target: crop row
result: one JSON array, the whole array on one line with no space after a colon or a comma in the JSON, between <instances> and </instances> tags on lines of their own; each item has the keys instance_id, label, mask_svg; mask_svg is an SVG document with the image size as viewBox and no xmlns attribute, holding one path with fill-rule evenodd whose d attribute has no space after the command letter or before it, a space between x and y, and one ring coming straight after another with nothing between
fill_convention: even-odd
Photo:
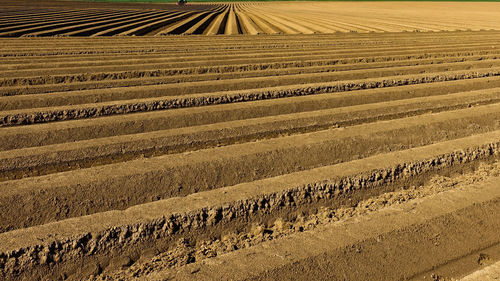
<instances>
[{"instance_id":1,"label":"crop row","mask_svg":"<svg viewBox=\"0 0 500 281\"><path fill-rule=\"evenodd\" d=\"M401 250L422 255L414 259L394 258L395 265L385 274L399 280L426 271L499 243L498 226L500 131L500 90L499 33L494 31L425 33L229 36L197 36L84 38L0 38L0 236L0 280L119 280L175 278L176 271L187 280L208 276L229 279L229 269L223 266L255 257L255 261L271 261L260 274L280 275L278 268L303 266L326 250L339 261L363 255L373 249L401 258ZM237 9L265 9L267 4L224 5L211 5L214 9L229 7L239 21ZM289 260L258 250L274 243L273 253L292 252L288 240L298 249ZM353 214L360 215L347 237L334 222L346 223ZM384 209L382 220L369 220L363 216ZM387 247L384 241L412 241L397 247ZM346 272L356 281L367 269ZM228 15L229 31L242 30ZM436 232L450 238L437 244ZM242 267L241 280L250 275L244 263ZM321 237L319 228L332 230ZM373 261L385 265L385 257ZM453 232L455 228L471 230Z\"/></svg>"},{"instance_id":2,"label":"crop row","mask_svg":"<svg viewBox=\"0 0 500 281\"><path fill-rule=\"evenodd\" d=\"M225 34L231 35L240 34L309 34L341 32L345 33L396 32L406 31L417 32L483 30L498 30L500 26L496 17L487 10L492 5L487 3L473 4L449 4L445 7L449 13L436 13L442 6L441 2L424 6L416 4L389 4L393 14L387 15L386 10L388 4L372 3L361 6L357 3L275 3L194 4L178 7L172 4L116 7L98 3L90 9L76 5L56 8L32 8L29 4L12 7L9 3L0 2L0 6L8 7L13 10L0 16L0 37L13 37L26 36L33 37L56 36L157 36L175 34L202 34L206 35ZM474 18L481 13L481 23Z\"/></svg>"}]
</instances>

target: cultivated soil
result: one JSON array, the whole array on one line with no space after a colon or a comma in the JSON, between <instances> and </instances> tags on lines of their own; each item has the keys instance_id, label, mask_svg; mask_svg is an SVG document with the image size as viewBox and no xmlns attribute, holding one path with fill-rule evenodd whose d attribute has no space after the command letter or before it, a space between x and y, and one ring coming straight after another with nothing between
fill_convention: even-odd
<instances>
[{"instance_id":1,"label":"cultivated soil","mask_svg":"<svg viewBox=\"0 0 500 281\"><path fill-rule=\"evenodd\" d=\"M482 280L496 275L500 253L500 31L478 29L497 27L490 4L477 4L475 11L464 3L449 3L450 7L475 16L460 18L443 12L441 18L424 19L424 9L446 7L446 3L406 3L415 6L406 15L389 13L382 3L366 3L374 10L364 17L352 13L358 3L289 3L208 4L180 12L181 7L158 4L96 4L93 10L87 3L44 2L27 13L27 2L4 1L0 23L2 35L28 38L0 38L0 280L448 280ZM325 34L273 34L226 36L127 36L87 38L96 35L144 35L167 34L174 28L218 31L209 34L242 32L249 21L256 24L259 17L280 30L256 33L309 33L306 27L323 26ZM326 16L329 6L332 12L353 15L339 21L375 29L337 34ZM192 13L183 20L153 26L142 13ZM99 21L90 27L75 16L111 19L100 13L106 10L120 17L134 17L129 25ZM438 32L399 32L411 22L414 28L434 27ZM304 14L315 9L316 16L299 17L299 8ZM214 19L200 21L198 13L206 13ZM199 25L184 24L194 14ZM56 14L59 10L55 24L43 23ZM236 29L228 27L234 16ZM52 37L58 34L85 37ZM298 32L284 32L286 26ZM396 10L404 4L393 3Z\"/></svg>"},{"instance_id":2,"label":"cultivated soil","mask_svg":"<svg viewBox=\"0 0 500 281\"><path fill-rule=\"evenodd\" d=\"M419 32L499 30L498 3L476 2L375 2L291 2L189 3L183 7L170 3L119 3L64 1L0 0L0 37L13 37L26 36L35 37L58 36L129 36L185 34L202 34L206 35L223 34L311 34L340 32L344 33Z\"/></svg>"}]
</instances>

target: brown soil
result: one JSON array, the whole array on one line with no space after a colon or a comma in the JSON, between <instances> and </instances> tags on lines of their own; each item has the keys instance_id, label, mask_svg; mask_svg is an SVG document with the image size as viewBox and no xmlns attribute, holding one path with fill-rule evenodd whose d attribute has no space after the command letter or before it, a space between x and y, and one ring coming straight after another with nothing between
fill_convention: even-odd
<instances>
[{"instance_id":1,"label":"brown soil","mask_svg":"<svg viewBox=\"0 0 500 281\"><path fill-rule=\"evenodd\" d=\"M412 280L448 280L461 278L498 261L499 233L500 77L499 31L459 31L432 33L383 33L306 35L123 37L101 38L0 38L0 280L307 280ZM319 17L290 23L286 18L297 13L279 3L267 4L209 5L217 14L204 21L196 12L159 29L165 34L177 29L196 30L203 27L211 33L250 33L260 30L308 33L327 29L333 22L321 17L319 11L332 3L312 3L306 10ZM126 14L132 22L123 25L134 29L135 13L160 14L149 4L96 7ZM375 14L359 25L383 31L396 24ZM86 8L79 2L69 11L69 3L50 2L72 17ZM0 30L21 13L19 4L0 17ZM49 5L45 12L33 7L39 21L46 21L45 15L55 16ZM408 17L399 24L417 25L419 19ZM41 31L54 32L74 28L70 25ZM282 6L283 14L260 12ZM425 27L432 30L440 23L426 20ZM114 30L111 24L98 32ZM455 26L448 19L442 26ZM484 25L493 24L485 15ZM478 12L488 14L480 4ZM188 29L182 22L193 22ZM347 6L340 4L339 13Z\"/></svg>"},{"instance_id":2,"label":"brown soil","mask_svg":"<svg viewBox=\"0 0 500 281\"><path fill-rule=\"evenodd\" d=\"M399 191L390 192L361 201L349 207L341 207L336 209L329 207L323 207L311 214L300 214L292 218L279 218L270 225L256 224L252 225L248 232L236 233L229 233L219 238L193 242L181 238L175 246L167 251L153 257L149 260L142 260L124 270L111 269L100 276L90 279L97 280L111 280L128 279L134 277L140 277L151 278L158 275L166 275L167 270L175 275L173 268L179 268L187 264L198 263L203 267L202 261L242 249L250 249L256 245L279 239L303 232L309 232L313 233L329 226L345 224L362 217L385 211L392 208L403 208L398 205L406 205L415 201L454 189L458 190L483 183L497 181L500 175L500 162L487 165L483 164L476 171L451 177L437 176L431 179L423 186L411 186ZM280 269L279 275L275 273L265 273L269 276L274 276L281 280L303 279L287 275L290 268ZM488 255L480 254L478 260L478 265L484 265L492 258ZM443 239L442 234L438 234L433 238L435 246L439 246ZM355 252L361 252L361 247L352 247ZM316 270L311 268L312 274L319 274ZM193 279L200 275L197 271ZM269 279L260 277L258 279ZM405 257L397 257L401 259Z\"/></svg>"},{"instance_id":3,"label":"brown soil","mask_svg":"<svg viewBox=\"0 0 500 281\"><path fill-rule=\"evenodd\" d=\"M14 1L1 0L0 5L3 12L0 18L0 37L93 36L131 36L185 34L211 35L222 34L230 35L243 34L311 34L340 32L344 33L461 31L500 30L495 3L389 3L378 2L370 3L309 3L283 2L261 3L256 2L236 3L190 3L181 7L171 3L114 3L66 1L30 1L26 0Z\"/></svg>"}]
</instances>

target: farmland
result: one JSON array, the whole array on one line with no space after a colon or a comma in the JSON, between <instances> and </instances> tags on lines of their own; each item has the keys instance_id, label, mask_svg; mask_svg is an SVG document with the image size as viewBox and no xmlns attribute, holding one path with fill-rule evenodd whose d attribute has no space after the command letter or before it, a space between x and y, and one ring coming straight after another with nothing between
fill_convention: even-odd
<instances>
[{"instance_id":1,"label":"farmland","mask_svg":"<svg viewBox=\"0 0 500 281\"><path fill-rule=\"evenodd\" d=\"M282 2L198 3L180 7L173 4L149 3L128 3L40 2L34 8L32 2L0 0L0 6L5 7L0 17L0 37L34 36L38 37L57 36L154 36L182 34L202 34L206 35L225 34L229 35L244 34L309 34L343 32L354 33L463 31L500 29L497 3L451 3L401 2L298 2L288 3Z\"/></svg>"},{"instance_id":2,"label":"farmland","mask_svg":"<svg viewBox=\"0 0 500 281\"><path fill-rule=\"evenodd\" d=\"M390 12L386 3L367 3L372 10L366 18L354 13L357 3L254 3L204 4L179 7L168 4L42 2L37 6L3 1L0 28L0 90L0 280L412 280L450 278L474 279L498 268L500 244L500 24L491 4L451 3L446 13L440 10L446 3L412 3L406 14ZM442 15L422 13L426 8Z\"/></svg>"}]
</instances>

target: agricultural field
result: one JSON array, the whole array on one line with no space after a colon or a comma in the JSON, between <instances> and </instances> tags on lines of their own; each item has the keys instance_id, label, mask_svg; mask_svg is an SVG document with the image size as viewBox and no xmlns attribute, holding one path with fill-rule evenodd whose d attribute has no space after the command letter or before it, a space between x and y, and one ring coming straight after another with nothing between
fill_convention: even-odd
<instances>
[{"instance_id":1,"label":"agricultural field","mask_svg":"<svg viewBox=\"0 0 500 281\"><path fill-rule=\"evenodd\" d=\"M28 10L26 3L3 1L0 48L0 280L480 280L496 279L500 260L500 23L490 2L478 4L474 10L468 3L450 3L451 8L434 18L418 9L440 10L447 3L409 3L408 14L391 13L386 3L365 2L372 10L365 16L354 13L357 3L307 2L299 14L300 3L248 3L204 4L179 7L168 4L41 2ZM326 6L340 15L329 22ZM446 14L453 8L470 16ZM395 9L403 9L403 3L393 3ZM185 18L172 21L172 13ZM175 33L206 35L179 36ZM126 25L121 17L131 17ZM165 13L161 20L155 13Z\"/></svg>"},{"instance_id":2,"label":"agricultural field","mask_svg":"<svg viewBox=\"0 0 500 281\"><path fill-rule=\"evenodd\" d=\"M44 36L156 36L179 34L202 34L206 35L225 34L309 34L343 32L354 33L459 31L500 29L500 21L498 17L498 3L478 2L439 2L430 4L425 2L265 2L217 3L194 3L181 7L174 4L148 3L102 3L74 2L38 2L34 7L32 1L21 0L17 1L0 0L0 6L4 7L0 19L0 37Z\"/></svg>"}]
</instances>

